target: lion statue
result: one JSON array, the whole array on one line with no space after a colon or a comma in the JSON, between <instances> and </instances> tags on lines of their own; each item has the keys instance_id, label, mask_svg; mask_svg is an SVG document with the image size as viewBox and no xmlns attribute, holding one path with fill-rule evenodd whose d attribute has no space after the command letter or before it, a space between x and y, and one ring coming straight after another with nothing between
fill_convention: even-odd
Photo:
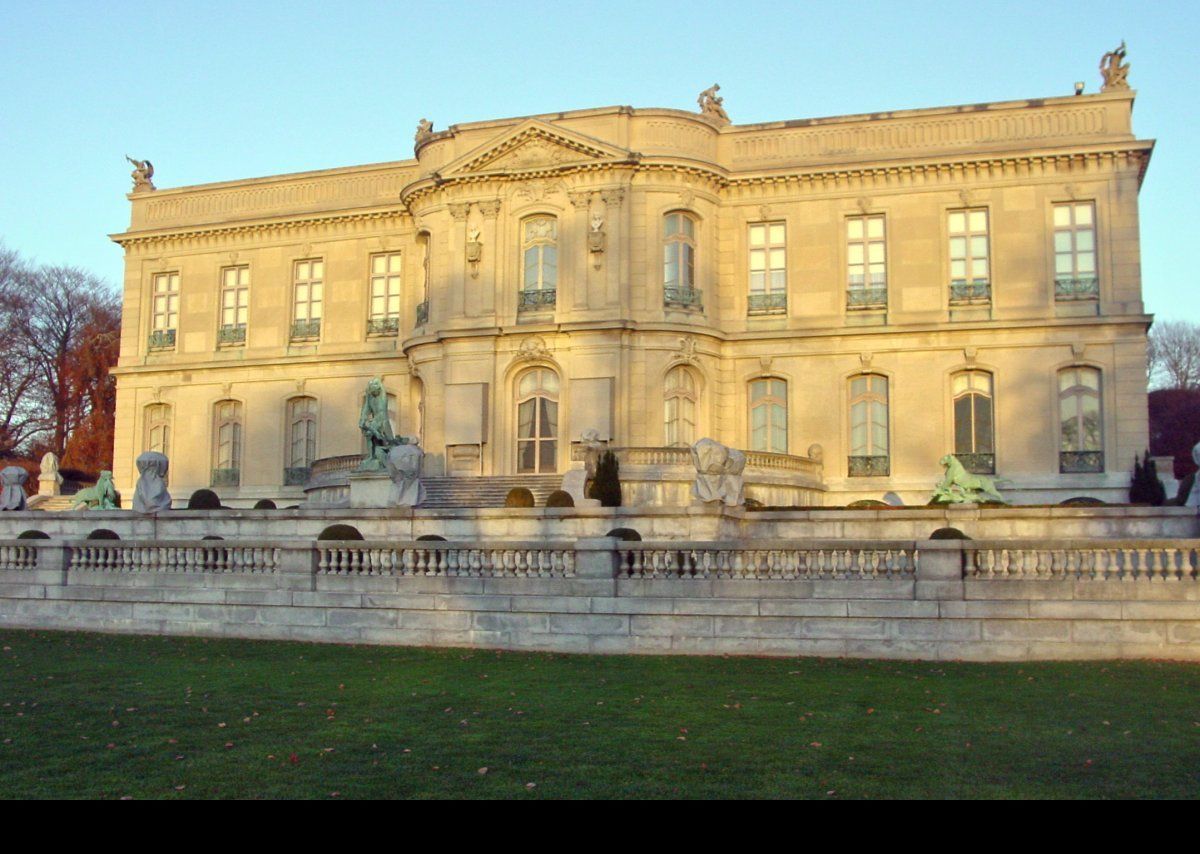
<instances>
[{"instance_id":1,"label":"lion statue","mask_svg":"<svg viewBox=\"0 0 1200 854\"><path fill-rule=\"evenodd\" d=\"M988 477L968 472L959 460L953 454L946 454L939 461L945 470L944 477L935 488L932 503L981 503L985 502L1006 503L997 490L993 481Z\"/></svg>"},{"instance_id":2,"label":"lion statue","mask_svg":"<svg viewBox=\"0 0 1200 854\"><path fill-rule=\"evenodd\" d=\"M81 490L74 495L72 509L93 509L106 510L119 509L119 499L113 483L111 471L102 471L96 484L92 487Z\"/></svg>"}]
</instances>

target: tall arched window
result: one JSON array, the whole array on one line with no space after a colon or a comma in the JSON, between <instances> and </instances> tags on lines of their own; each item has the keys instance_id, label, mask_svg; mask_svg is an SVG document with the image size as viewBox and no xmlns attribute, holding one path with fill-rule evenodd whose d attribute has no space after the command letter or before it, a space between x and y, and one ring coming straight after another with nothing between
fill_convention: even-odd
<instances>
[{"instance_id":1,"label":"tall arched window","mask_svg":"<svg viewBox=\"0 0 1200 854\"><path fill-rule=\"evenodd\" d=\"M232 400L225 400L215 403L213 413L213 458L211 484L215 486L238 486L240 482L240 469L242 458L242 406L240 402Z\"/></svg>"},{"instance_id":2,"label":"tall arched window","mask_svg":"<svg viewBox=\"0 0 1200 854\"><path fill-rule=\"evenodd\" d=\"M951 379L954 413L954 454L968 471L981 474L992 474L996 471L993 438L994 423L993 410L993 379L989 372L972 370L956 373Z\"/></svg>"},{"instance_id":3,"label":"tall arched window","mask_svg":"<svg viewBox=\"0 0 1200 854\"><path fill-rule=\"evenodd\" d=\"M285 485L301 485L306 483L312 463L316 458L317 447L318 411L316 399L308 396L290 398L287 403L287 434L284 479Z\"/></svg>"},{"instance_id":4,"label":"tall arched window","mask_svg":"<svg viewBox=\"0 0 1200 854\"><path fill-rule=\"evenodd\" d=\"M848 463L848 476L857 477L886 476L890 474L888 411L888 379L882 375L865 374L853 377L850 381L849 419L850 423L850 453Z\"/></svg>"},{"instance_id":5,"label":"tall arched window","mask_svg":"<svg viewBox=\"0 0 1200 854\"><path fill-rule=\"evenodd\" d=\"M554 305L557 285L557 220L552 216L538 216L523 220L522 227L523 278L521 299L519 307L525 311Z\"/></svg>"},{"instance_id":6,"label":"tall arched window","mask_svg":"<svg viewBox=\"0 0 1200 854\"><path fill-rule=\"evenodd\" d=\"M1104 472L1102 407L1101 402L1101 371L1092 367L1077 366L1060 370L1058 374L1059 389L1060 443L1060 471L1064 473Z\"/></svg>"},{"instance_id":7,"label":"tall arched window","mask_svg":"<svg viewBox=\"0 0 1200 854\"><path fill-rule=\"evenodd\" d=\"M788 453L788 418L787 381L777 378L764 378L751 381L749 385L749 408L752 450L779 453Z\"/></svg>"},{"instance_id":8,"label":"tall arched window","mask_svg":"<svg viewBox=\"0 0 1200 854\"><path fill-rule=\"evenodd\" d=\"M664 217L664 266L663 270L664 300L666 304L689 306L700 306L699 293L695 288L695 260L696 248L695 237L696 225L693 217L683 212L672 212Z\"/></svg>"},{"instance_id":9,"label":"tall arched window","mask_svg":"<svg viewBox=\"0 0 1200 854\"><path fill-rule=\"evenodd\" d=\"M670 370L665 377L664 400L665 444L669 446L690 445L696 441L696 416L698 396L696 379L689 369L680 366Z\"/></svg>"},{"instance_id":10,"label":"tall arched window","mask_svg":"<svg viewBox=\"0 0 1200 854\"><path fill-rule=\"evenodd\" d=\"M548 473L557 471L557 444L559 379L552 370L545 368L536 368L521 375L517 384L517 472L522 473Z\"/></svg>"},{"instance_id":11,"label":"tall arched window","mask_svg":"<svg viewBox=\"0 0 1200 854\"><path fill-rule=\"evenodd\" d=\"M144 450L158 452L170 457L171 410L169 404L156 403L146 406L144 416L144 437L143 446Z\"/></svg>"}]
</instances>

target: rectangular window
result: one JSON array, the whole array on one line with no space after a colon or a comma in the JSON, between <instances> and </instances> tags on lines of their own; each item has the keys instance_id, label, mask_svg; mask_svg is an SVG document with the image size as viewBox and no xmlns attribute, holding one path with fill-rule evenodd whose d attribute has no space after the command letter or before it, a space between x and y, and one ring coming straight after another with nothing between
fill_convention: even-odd
<instances>
[{"instance_id":1,"label":"rectangular window","mask_svg":"<svg viewBox=\"0 0 1200 854\"><path fill-rule=\"evenodd\" d=\"M986 209L952 210L948 216L951 304L987 303L990 299L989 236L988 213Z\"/></svg>"},{"instance_id":2,"label":"rectangular window","mask_svg":"<svg viewBox=\"0 0 1200 854\"><path fill-rule=\"evenodd\" d=\"M885 222L884 215L854 216L847 219L848 309L887 308L887 288Z\"/></svg>"},{"instance_id":3,"label":"rectangular window","mask_svg":"<svg viewBox=\"0 0 1200 854\"><path fill-rule=\"evenodd\" d=\"M221 291L220 295L221 315L221 322L218 339L220 344L232 345L244 343L248 316L249 286L249 266L237 266L223 269L221 275Z\"/></svg>"},{"instance_id":4,"label":"rectangular window","mask_svg":"<svg viewBox=\"0 0 1200 854\"><path fill-rule=\"evenodd\" d=\"M1053 205L1055 273L1055 295L1058 300L1097 299L1099 294L1096 262L1095 223L1095 211L1093 202L1076 202Z\"/></svg>"},{"instance_id":5,"label":"rectangular window","mask_svg":"<svg viewBox=\"0 0 1200 854\"><path fill-rule=\"evenodd\" d=\"M152 280L152 324L149 344L152 349L169 349L175 346L176 333L178 321L180 276L179 272L155 273Z\"/></svg>"},{"instance_id":6,"label":"rectangular window","mask_svg":"<svg viewBox=\"0 0 1200 854\"><path fill-rule=\"evenodd\" d=\"M307 340L318 339L320 335L323 301L323 261L319 259L309 259L296 262L294 267L293 316L292 340Z\"/></svg>"},{"instance_id":7,"label":"rectangular window","mask_svg":"<svg viewBox=\"0 0 1200 854\"><path fill-rule=\"evenodd\" d=\"M401 291L402 253L389 253L371 256L369 334L378 335L397 334L399 326Z\"/></svg>"},{"instance_id":8,"label":"rectangular window","mask_svg":"<svg viewBox=\"0 0 1200 854\"><path fill-rule=\"evenodd\" d=\"M782 222L750 224L749 232L749 314L777 314L786 312L786 225Z\"/></svg>"}]
</instances>

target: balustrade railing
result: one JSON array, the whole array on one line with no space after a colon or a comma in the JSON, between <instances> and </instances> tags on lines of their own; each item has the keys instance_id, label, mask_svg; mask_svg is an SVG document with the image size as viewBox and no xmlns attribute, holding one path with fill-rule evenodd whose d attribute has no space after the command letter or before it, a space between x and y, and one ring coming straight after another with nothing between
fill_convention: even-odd
<instances>
[{"instance_id":1,"label":"balustrade railing","mask_svg":"<svg viewBox=\"0 0 1200 854\"><path fill-rule=\"evenodd\" d=\"M291 341L295 342L300 341L312 341L319 340L321 332L321 319L313 319L311 320L298 320L293 323L291 329Z\"/></svg>"},{"instance_id":2,"label":"balustrade railing","mask_svg":"<svg viewBox=\"0 0 1200 854\"><path fill-rule=\"evenodd\" d=\"M404 545L345 542L341 543L319 543L318 574L340 576L403 576L567 578L575 576L575 553L571 545L530 544L514 543L485 547L446 543L418 543Z\"/></svg>"},{"instance_id":3,"label":"balustrade railing","mask_svg":"<svg viewBox=\"0 0 1200 854\"><path fill-rule=\"evenodd\" d=\"M217 573L272 574L279 568L281 550L278 546L259 544L228 544L223 542L184 544L155 544L95 541L68 545L68 564L71 570L134 573Z\"/></svg>"},{"instance_id":4,"label":"balustrade railing","mask_svg":"<svg viewBox=\"0 0 1200 854\"><path fill-rule=\"evenodd\" d=\"M367 334L371 337L388 337L397 335L399 330L399 317L393 316L391 317L373 317L368 319Z\"/></svg>"},{"instance_id":5,"label":"balustrade railing","mask_svg":"<svg viewBox=\"0 0 1200 854\"><path fill-rule=\"evenodd\" d=\"M604 450L612 451L621 465L647 465L680 466L691 468L693 463L689 446L663 446L659 447L608 447ZM759 468L813 474L818 474L821 468L820 464L809 458L786 454L756 451L745 451L748 469ZM572 462L580 462L586 459L587 448L581 443L573 443L571 449Z\"/></svg>"},{"instance_id":6,"label":"balustrade railing","mask_svg":"<svg viewBox=\"0 0 1200 854\"><path fill-rule=\"evenodd\" d=\"M1061 277L1055 279L1055 298L1059 301L1096 300L1099 296L1098 278L1094 277Z\"/></svg>"},{"instance_id":7,"label":"balustrade railing","mask_svg":"<svg viewBox=\"0 0 1200 854\"><path fill-rule=\"evenodd\" d=\"M702 310L702 290L689 287L664 286L664 305L671 307L679 307L687 309Z\"/></svg>"},{"instance_id":8,"label":"balustrade railing","mask_svg":"<svg viewBox=\"0 0 1200 854\"><path fill-rule=\"evenodd\" d=\"M642 579L727 579L782 580L812 579L867 580L912 578L915 574L919 555L914 543L873 543L868 547L829 542L808 544L799 548L794 543L762 544L751 547L742 543L706 544L684 543L623 543L618 547L619 561L618 577Z\"/></svg>"},{"instance_id":9,"label":"balustrade railing","mask_svg":"<svg viewBox=\"0 0 1200 854\"><path fill-rule=\"evenodd\" d=\"M167 329L165 330L155 330L150 333L148 341L148 349L155 350L174 349L176 344L176 329Z\"/></svg>"},{"instance_id":10,"label":"balustrade railing","mask_svg":"<svg viewBox=\"0 0 1200 854\"><path fill-rule=\"evenodd\" d=\"M247 328L245 324L227 324L219 327L217 337L218 344L224 346L233 346L245 344Z\"/></svg>"},{"instance_id":11,"label":"balustrade railing","mask_svg":"<svg viewBox=\"0 0 1200 854\"><path fill-rule=\"evenodd\" d=\"M23 570L36 568L38 563L38 550L32 546L20 544L2 544L0 548L0 570Z\"/></svg>"},{"instance_id":12,"label":"balustrade railing","mask_svg":"<svg viewBox=\"0 0 1200 854\"><path fill-rule=\"evenodd\" d=\"M554 308L556 304L556 289L552 288L522 290L519 295L518 311L534 311Z\"/></svg>"},{"instance_id":13,"label":"balustrade railing","mask_svg":"<svg viewBox=\"0 0 1200 854\"><path fill-rule=\"evenodd\" d=\"M971 281L959 280L950 283L950 305L968 305L989 303L991 299L990 282L977 280Z\"/></svg>"},{"instance_id":14,"label":"balustrade railing","mask_svg":"<svg viewBox=\"0 0 1200 854\"><path fill-rule=\"evenodd\" d=\"M787 309L787 295L785 291L765 293L751 293L748 297L748 314L755 315L785 314Z\"/></svg>"},{"instance_id":15,"label":"balustrade railing","mask_svg":"<svg viewBox=\"0 0 1200 854\"><path fill-rule=\"evenodd\" d=\"M1200 544L1194 541L1084 541L1049 544L1042 546L1023 546L1018 543L991 544L971 543L964 546L964 573L968 579L1171 581L1200 580Z\"/></svg>"}]
</instances>

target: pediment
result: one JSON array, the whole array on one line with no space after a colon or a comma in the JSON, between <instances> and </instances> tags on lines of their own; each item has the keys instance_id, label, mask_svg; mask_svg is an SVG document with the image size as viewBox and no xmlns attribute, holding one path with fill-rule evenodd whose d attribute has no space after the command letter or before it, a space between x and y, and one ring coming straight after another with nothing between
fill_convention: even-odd
<instances>
[{"instance_id":1,"label":"pediment","mask_svg":"<svg viewBox=\"0 0 1200 854\"><path fill-rule=\"evenodd\" d=\"M606 162L624 162L637 157L630 151L572 131L567 131L538 120L528 120L498 137L483 144L439 171L446 178L470 173L519 172L554 170L575 165Z\"/></svg>"}]
</instances>

